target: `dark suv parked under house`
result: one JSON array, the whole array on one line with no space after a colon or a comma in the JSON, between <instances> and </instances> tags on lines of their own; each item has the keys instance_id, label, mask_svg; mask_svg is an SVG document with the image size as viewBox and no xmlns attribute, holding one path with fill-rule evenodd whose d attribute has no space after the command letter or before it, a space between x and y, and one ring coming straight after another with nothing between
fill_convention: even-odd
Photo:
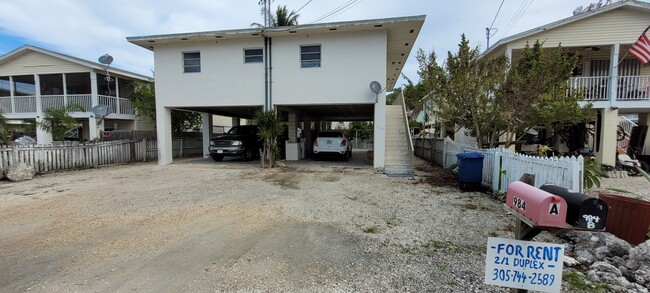
<instances>
[{"instance_id":1,"label":"dark suv parked under house","mask_svg":"<svg viewBox=\"0 0 650 293\"><path fill-rule=\"evenodd\" d=\"M256 125L242 125L233 127L225 134L217 137L211 140L209 148L210 154L213 160L218 161L222 161L225 156L241 156L242 160L247 161L251 160L254 156L259 156L259 152L263 145L262 139L258 135L258 129Z\"/></svg>"}]
</instances>

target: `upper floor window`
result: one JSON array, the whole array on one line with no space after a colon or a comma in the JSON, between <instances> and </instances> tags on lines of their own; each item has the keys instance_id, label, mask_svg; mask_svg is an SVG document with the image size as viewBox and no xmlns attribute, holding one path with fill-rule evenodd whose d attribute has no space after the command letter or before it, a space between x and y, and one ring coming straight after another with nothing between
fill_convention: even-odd
<instances>
[{"instance_id":1,"label":"upper floor window","mask_svg":"<svg viewBox=\"0 0 650 293\"><path fill-rule=\"evenodd\" d=\"M200 58L200 52L184 52L183 55L183 67L184 73L190 73L199 72L201 71Z\"/></svg>"},{"instance_id":2,"label":"upper floor window","mask_svg":"<svg viewBox=\"0 0 650 293\"><path fill-rule=\"evenodd\" d=\"M321 67L321 45L304 45L300 47L300 54L301 68Z\"/></svg>"},{"instance_id":3,"label":"upper floor window","mask_svg":"<svg viewBox=\"0 0 650 293\"><path fill-rule=\"evenodd\" d=\"M263 49L259 48L254 48L256 49L244 49L244 63L256 63L263 62Z\"/></svg>"},{"instance_id":4,"label":"upper floor window","mask_svg":"<svg viewBox=\"0 0 650 293\"><path fill-rule=\"evenodd\" d=\"M8 76L0 76L0 97L8 97L11 95L10 92L10 80Z\"/></svg>"}]
</instances>

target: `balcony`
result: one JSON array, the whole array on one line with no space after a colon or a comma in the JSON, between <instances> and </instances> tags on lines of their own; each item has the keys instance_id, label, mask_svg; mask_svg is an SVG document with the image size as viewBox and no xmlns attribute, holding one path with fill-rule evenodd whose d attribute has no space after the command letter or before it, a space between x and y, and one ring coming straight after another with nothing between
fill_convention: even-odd
<instances>
[{"instance_id":1,"label":"balcony","mask_svg":"<svg viewBox=\"0 0 650 293\"><path fill-rule=\"evenodd\" d=\"M82 95L44 95L40 96L40 104L42 111L54 108L58 108L73 104L80 105L84 112L92 112L92 94L84 94ZM13 97L0 97L0 112L4 114L30 114L39 112L37 108L37 100L38 96L15 96ZM109 106L114 114L131 115L136 115L131 102L129 99L110 96L98 95L98 104Z\"/></svg>"},{"instance_id":2,"label":"balcony","mask_svg":"<svg viewBox=\"0 0 650 293\"><path fill-rule=\"evenodd\" d=\"M615 99L610 99L610 77L606 76L594 76L592 77L573 77L568 80L569 85L568 94L581 93L584 95L583 101L590 102L607 101L612 100L624 102L627 101L650 101L650 76L619 76ZM650 108L650 104L647 106ZM621 103L620 105L625 105Z\"/></svg>"}]
</instances>

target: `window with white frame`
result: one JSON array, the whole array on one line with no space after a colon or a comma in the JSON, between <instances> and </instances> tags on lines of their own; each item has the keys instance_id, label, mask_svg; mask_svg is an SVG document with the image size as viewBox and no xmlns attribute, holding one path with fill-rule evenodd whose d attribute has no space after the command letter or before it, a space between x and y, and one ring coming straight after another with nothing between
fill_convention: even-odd
<instances>
[{"instance_id":1,"label":"window with white frame","mask_svg":"<svg viewBox=\"0 0 650 293\"><path fill-rule=\"evenodd\" d=\"M196 73L201 72L200 57L200 52L184 52L183 55L183 72L186 73Z\"/></svg>"},{"instance_id":2,"label":"window with white frame","mask_svg":"<svg viewBox=\"0 0 650 293\"><path fill-rule=\"evenodd\" d=\"M321 45L301 45L300 48L300 54L301 68L306 68L321 67Z\"/></svg>"},{"instance_id":3,"label":"window with white frame","mask_svg":"<svg viewBox=\"0 0 650 293\"><path fill-rule=\"evenodd\" d=\"M263 62L263 49L261 48L252 48L250 49L244 49L244 63L258 63Z\"/></svg>"}]
</instances>

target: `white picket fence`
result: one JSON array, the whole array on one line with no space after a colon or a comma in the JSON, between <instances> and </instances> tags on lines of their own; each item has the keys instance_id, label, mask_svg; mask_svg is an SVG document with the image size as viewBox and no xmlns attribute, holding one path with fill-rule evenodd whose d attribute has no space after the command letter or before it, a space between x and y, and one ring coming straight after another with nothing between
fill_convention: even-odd
<instances>
[{"instance_id":1,"label":"white picket fence","mask_svg":"<svg viewBox=\"0 0 650 293\"><path fill-rule=\"evenodd\" d=\"M0 178L5 176L9 166L25 163L34 167L37 173L46 173L54 171L93 168L106 165L121 164L142 161L157 160L157 139L144 139L140 140L129 140L115 141L91 144L80 144L76 143L60 145L22 145L0 146ZM183 157L203 154L202 138L177 138L172 140L172 152L174 157Z\"/></svg>"},{"instance_id":2,"label":"white picket fence","mask_svg":"<svg viewBox=\"0 0 650 293\"><path fill-rule=\"evenodd\" d=\"M457 163L457 153L477 152L484 155L482 175L482 183L490 187L495 192L505 192L509 184L520 179L524 173L535 174L535 187L548 183L552 183L576 192L583 192L583 157L558 157L548 158L529 156L515 153L507 149L479 149L474 147L459 144L448 138L416 138L414 143L415 149L415 155L435 164L447 168Z\"/></svg>"}]
</instances>

